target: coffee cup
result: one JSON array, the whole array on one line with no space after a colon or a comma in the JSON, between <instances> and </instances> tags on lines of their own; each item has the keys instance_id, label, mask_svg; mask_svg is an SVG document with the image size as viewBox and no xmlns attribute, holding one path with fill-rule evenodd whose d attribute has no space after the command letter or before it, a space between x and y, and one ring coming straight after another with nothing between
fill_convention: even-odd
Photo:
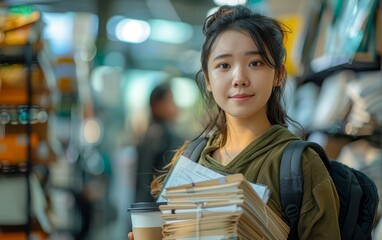
<instances>
[{"instance_id":1,"label":"coffee cup","mask_svg":"<svg viewBox=\"0 0 382 240\"><path fill-rule=\"evenodd\" d=\"M134 237L135 240L162 240L162 229L163 221L161 217L161 212L159 208L160 205L167 204L164 202L159 203L153 202L139 202L137 203L132 203L130 208L127 210L130 212L131 218Z\"/></svg>"}]
</instances>

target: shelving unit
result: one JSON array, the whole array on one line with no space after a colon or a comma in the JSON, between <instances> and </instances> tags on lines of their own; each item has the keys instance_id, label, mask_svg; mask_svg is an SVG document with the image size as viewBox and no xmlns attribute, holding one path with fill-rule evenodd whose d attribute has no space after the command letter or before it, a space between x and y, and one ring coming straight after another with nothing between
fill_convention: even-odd
<instances>
[{"instance_id":1,"label":"shelving unit","mask_svg":"<svg viewBox=\"0 0 382 240\"><path fill-rule=\"evenodd\" d=\"M311 0L306 2L303 17L304 26L300 34L295 51L298 64L302 70L297 77L296 92L308 83L317 89L317 99L308 99L316 104L305 110L310 112L312 121L304 126L309 140L315 141L326 147L326 151L332 159L344 162L350 166L366 172L373 172L372 178L376 182L380 196L382 192L382 177L380 173L382 169L382 112L381 95L382 89L381 34L382 14L382 2L377 0L361 1L322 0L318 1ZM380 216L382 213L382 204L380 204Z\"/></svg>"},{"instance_id":2,"label":"shelving unit","mask_svg":"<svg viewBox=\"0 0 382 240\"><path fill-rule=\"evenodd\" d=\"M35 168L46 168L49 163L54 160L54 155L51 150L47 138L49 103L49 91L46 86L43 72L39 66L36 55L42 46L40 41L41 25L40 13L27 6L18 6L2 9L1 13L4 20L0 24L2 37L0 43L0 119L1 123L0 150L0 189L2 197L0 201L0 239L23 239L32 237L39 240L45 239L52 227L46 215L47 201L43 186L45 176L36 172Z\"/></svg>"},{"instance_id":3,"label":"shelving unit","mask_svg":"<svg viewBox=\"0 0 382 240\"><path fill-rule=\"evenodd\" d=\"M83 174L81 155L76 156L75 152L80 151L78 144L78 126L79 117L76 109L78 98L76 76L77 71L74 56L56 56L50 52L48 42L42 39L43 21L41 13L26 5L21 5L2 9L0 19L5 19L0 25L0 45L0 190L2 197L0 201L0 239L21 240L32 238L38 240L62 238L69 237L78 240L83 239L89 228L89 205L83 191ZM53 126L62 130L66 136L60 139L56 131L52 131ZM59 123L53 122L60 118Z\"/></svg>"}]
</instances>

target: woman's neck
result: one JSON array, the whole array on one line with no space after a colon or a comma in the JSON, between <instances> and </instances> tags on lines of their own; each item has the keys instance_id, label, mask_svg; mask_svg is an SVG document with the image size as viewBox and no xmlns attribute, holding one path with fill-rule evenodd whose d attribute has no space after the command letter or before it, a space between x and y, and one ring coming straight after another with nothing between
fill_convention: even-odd
<instances>
[{"instance_id":1,"label":"woman's neck","mask_svg":"<svg viewBox=\"0 0 382 240\"><path fill-rule=\"evenodd\" d=\"M269 129L271 126L270 122L266 119L255 121L249 121L238 119L227 118L227 137L225 145L226 149L230 149L231 150L240 152L247 146L256 139Z\"/></svg>"},{"instance_id":2,"label":"woman's neck","mask_svg":"<svg viewBox=\"0 0 382 240\"><path fill-rule=\"evenodd\" d=\"M218 149L213 153L213 157L223 165L227 165L238 155L251 143L259 137L269 129L272 127L270 123L266 118L266 121L255 121L256 123L255 125L253 121L247 122L241 119L240 120L227 118L227 138L225 144Z\"/></svg>"}]
</instances>

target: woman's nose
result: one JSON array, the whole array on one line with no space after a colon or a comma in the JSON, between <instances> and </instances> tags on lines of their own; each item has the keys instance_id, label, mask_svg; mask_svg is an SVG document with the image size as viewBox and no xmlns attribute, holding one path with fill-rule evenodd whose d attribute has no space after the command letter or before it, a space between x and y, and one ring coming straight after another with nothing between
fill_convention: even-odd
<instances>
[{"instance_id":1,"label":"woman's nose","mask_svg":"<svg viewBox=\"0 0 382 240\"><path fill-rule=\"evenodd\" d=\"M238 67L234 70L233 75L233 85L236 86L247 86L249 83L247 76L247 75L244 69L240 67Z\"/></svg>"}]
</instances>

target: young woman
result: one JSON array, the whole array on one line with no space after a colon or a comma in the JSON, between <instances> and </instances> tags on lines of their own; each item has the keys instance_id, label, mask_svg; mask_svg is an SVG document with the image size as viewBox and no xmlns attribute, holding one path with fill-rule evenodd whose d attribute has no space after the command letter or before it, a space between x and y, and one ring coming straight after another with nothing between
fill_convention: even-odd
<instances>
[{"instance_id":1,"label":"young woman","mask_svg":"<svg viewBox=\"0 0 382 240\"><path fill-rule=\"evenodd\" d=\"M209 111L209 121L203 134L212 134L200 157L198 163L213 170L227 174L242 173L249 181L266 185L270 188L271 193L268 205L281 216L282 212L279 193L279 177L281 156L287 144L299 138L287 129L287 123L289 119L281 104L282 96L286 78L285 63L286 53L283 43L286 31L285 26L274 19L252 12L244 6L221 6L219 10L206 19L203 30L206 37L201 56L202 68L196 78L204 99L207 105L205 109ZM302 166L304 181L303 192L303 199L298 226L298 239L340 239L340 235L338 223L339 201L335 187L325 167L317 154L312 150L305 150L302 162ZM165 175L161 175L152 182L152 193L158 193L161 188ZM168 168L172 166L186 146L183 146L175 155Z\"/></svg>"}]
</instances>

